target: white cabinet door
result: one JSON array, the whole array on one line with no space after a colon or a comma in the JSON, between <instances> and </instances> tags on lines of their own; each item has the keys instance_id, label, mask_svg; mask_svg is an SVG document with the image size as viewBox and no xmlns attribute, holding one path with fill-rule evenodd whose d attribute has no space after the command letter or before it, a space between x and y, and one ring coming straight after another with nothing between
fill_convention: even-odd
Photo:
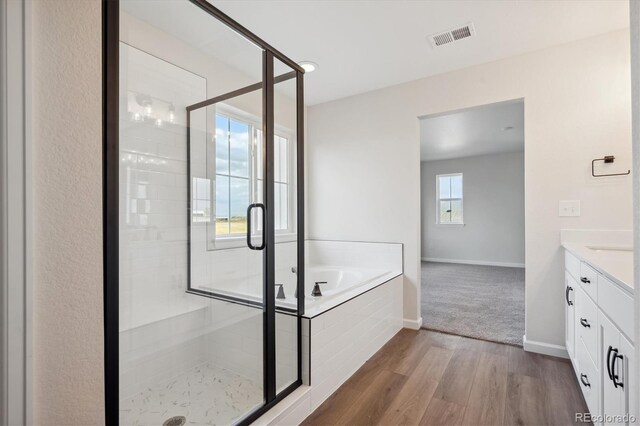
<instances>
[{"instance_id":1,"label":"white cabinet door","mask_svg":"<svg viewBox=\"0 0 640 426\"><path fill-rule=\"evenodd\" d=\"M566 316L565 321L565 332L566 348L570 359L575 360L575 290L577 284L569 272L565 271L565 312Z\"/></svg>"},{"instance_id":2,"label":"white cabinet door","mask_svg":"<svg viewBox=\"0 0 640 426\"><path fill-rule=\"evenodd\" d=\"M624 401L624 387L623 382L624 378L620 361L620 332L612 322L601 311L599 315L600 337L600 357L601 363L600 367L601 379L601 383L602 413L605 419L605 423L612 424L624 424L623 419L625 410Z\"/></svg>"},{"instance_id":3,"label":"white cabinet door","mask_svg":"<svg viewBox=\"0 0 640 426\"><path fill-rule=\"evenodd\" d=\"M618 360L615 367L623 370L619 373L622 378L624 392L622 404L624 413L628 413L628 417L633 416L637 420L634 422L626 422L629 424L637 424L638 414L636 404L636 400L634 392L634 382L637 378L634 359L634 347L621 333L620 338L620 354L623 358ZM617 365L619 362L620 366Z\"/></svg>"}]
</instances>

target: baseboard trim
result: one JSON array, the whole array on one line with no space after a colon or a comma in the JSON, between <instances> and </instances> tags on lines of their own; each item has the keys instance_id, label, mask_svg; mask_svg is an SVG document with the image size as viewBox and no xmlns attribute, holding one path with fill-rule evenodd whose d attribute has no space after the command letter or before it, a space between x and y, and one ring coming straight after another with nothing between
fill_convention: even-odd
<instances>
[{"instance_id":1,"label":"baseboard trim","mask_svg":"<svg viewBox=\"0 0 640 426\"><path fill-rule=\"evenodd\" d=\"M424 261L446 263L456 263L460 264L481 265L490 266L511 267L524 268L526 264L522 263L496 262L491 261L475 260L449 259L434 258L424 257L420 260Z\"/></svg>"},{"instance_id":2,"label":"baseboard trim","mask_svg":"<svg viewBox=\"0 0 640 426\"><path fill-rule=\"evenodd\" d=\"M403 319L403 328L406 328L414 330L418 330L421 328L423 321L421 316L418 320Z\"/></svg>"},{"instance_id":3,"label":"baseboard trim","mask_svg":"<svg viewBox=\"0 0 640 426\"><path fill-rule=\"evenodd\" d=\"M545 343L544 342L532 341L527 339L525 334L523 337L523 347L525 351L537 353L546 355L568 359L569 357L566 349L564 346Z\"/></svg>"}]
</instances>

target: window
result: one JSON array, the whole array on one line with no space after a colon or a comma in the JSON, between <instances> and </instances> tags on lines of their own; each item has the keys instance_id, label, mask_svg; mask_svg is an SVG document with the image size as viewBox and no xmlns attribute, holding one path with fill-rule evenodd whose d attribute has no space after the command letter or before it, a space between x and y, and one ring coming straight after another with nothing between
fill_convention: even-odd
<instances>
[{"instance_id":1,"label":"window","mask_svg":"<svg viewBox=\"0 0 640 426\"><path fill-rule=\"evenodd\" d=\"M252 128L250 124L221 115L217 113L216 118L216 172L215 183L216 187L215 196L215 236L221 236L237 234L245 234L247 230L247 221L246 210L250 200L250 136Z\"/></svg>"},{"instance_id":2,"label":"window","mask_svg":"<svg viewBox=\"0 0 640 426\"><path fill-rule=\"evenodd\" d=\"M437 195L437 223L442 224L463 224L463 177L462 173L454 174L436 175Z\"/></svg>"},{"instance_id":3,"label":"window","mask_svg":"<svg viewBox=\"0 0 640 426\"><path fill-rule=\"evenodd\" d=\"M258 121L234 109L219 106L215 119L215 181L212 189L208 179L200 178L193 178L193 223L210 222L213 215L215 219L215 240L242 237L247 233L247 208L250 203L262 202L264 187L262 157L262 131ZM278 234L294 233L291 217L292 202L295 196L291 193L294 189L291 184L292 170L292 154L291 144L292 138L288 132L277 128L274 140L274 191L275 229ZM254 211L257 217L252 217L257 232L261 229L258 209ZM215 206L214 212L210 212L211 206Z\"/></svg>"},{"instance_id":4,"label":"window","mask_svg":"<svg viewBox=\"0 0 640 426\"><path fill-rule=\"evenodd\" d=\"M289 201L292 188L289 184L289 177L291 173L291 163L289 143L289 138L276 134L274 137L274 193L275 215L275 230L281 232L290 231L289 212L291 208ZM263 192L263 184L262 161L256 161L257 180L255 200L261 200ZM256 133L257 148L256 151L256 159L262 159L262 133L259 129Z\"/></svg>"}]
</instances>

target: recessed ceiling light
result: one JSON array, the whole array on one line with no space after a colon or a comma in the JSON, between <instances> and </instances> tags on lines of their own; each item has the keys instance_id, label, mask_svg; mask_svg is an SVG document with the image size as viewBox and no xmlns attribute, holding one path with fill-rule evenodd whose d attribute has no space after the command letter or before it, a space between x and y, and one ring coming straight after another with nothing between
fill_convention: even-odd
<instances>
[{"instance_id":1,"label":"recessed ceiling light","mask_svg":"<svg viewBox=\"0 0 640 426\"><path fill-rule=\"evenodd\" d=\"M305 73L309 73L314 71L318 68L318 64L310 61L302 61L298 63L305 71Z\"/></svg>"},{"instance_id":2,"label":"recessed ceiling light","mask_svg":"<svg viewBox=\"0 0 640 426\"><path fill-rule=\"evenodd\" d=\"M507 127L503 127L502 130L504 131L508 131L514 129L514 127L512 126L505 126Z\"/></svg>"}]
</instances>

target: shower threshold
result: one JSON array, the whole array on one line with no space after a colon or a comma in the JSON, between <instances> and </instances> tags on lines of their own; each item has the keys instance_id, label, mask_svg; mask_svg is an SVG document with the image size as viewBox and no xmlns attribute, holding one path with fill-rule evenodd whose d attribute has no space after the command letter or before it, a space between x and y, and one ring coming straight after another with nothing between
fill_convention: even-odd
<instances>
[{"instance_id":1,"label":"shower threshold","mask_svg":"<svg viewBox=\"0 0 640 426\"><path fill-rule=\"evenodd\" d=\"M227 425L235 423L254 409L263 404L263 392L262 385L229 370L218 367L208 362L196 366L182 374L164 382L156 384L139 393L120 402L120 424L133 426L152 425L161 425L170 419L182 416L186 419L184 425Z\"/></svg>"}]
</instances>

